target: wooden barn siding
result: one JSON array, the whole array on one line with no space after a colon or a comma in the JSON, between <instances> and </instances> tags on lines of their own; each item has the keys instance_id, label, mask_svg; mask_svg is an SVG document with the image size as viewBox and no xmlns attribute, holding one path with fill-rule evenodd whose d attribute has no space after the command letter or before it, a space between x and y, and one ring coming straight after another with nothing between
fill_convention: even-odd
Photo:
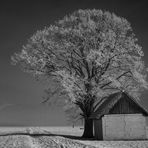
<instances>
[{"instance_id":1,"label":"wooden barn siding","mask_svg":"<svg viewBox=\"0 0 148 148\"><path fill-rule=\"evenodd\" d=\"M94 138L99 140L103 140L103 131L102 127L103 129L102 124L102 118L98 120L94 120Z\"/></svg>"},{"instance_id":2,"label":"wooden barn siding","mask_svg":"<svg viewBox=\"0 0 148 148\"><path fill-rule=\"evenodd\" d=\"M116 104L115 105L110 111L109 114L128 114L141 113L141 109L130 100L127 98L123 98Z\"/></svg>"}]
</instances>

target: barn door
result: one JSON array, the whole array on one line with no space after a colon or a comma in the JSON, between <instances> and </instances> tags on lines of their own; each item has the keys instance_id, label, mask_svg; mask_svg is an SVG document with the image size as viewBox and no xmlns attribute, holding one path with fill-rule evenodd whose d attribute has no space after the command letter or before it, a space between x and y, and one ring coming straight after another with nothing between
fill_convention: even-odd
<instances>
[{"instance_id":1,"label":"barn door","mask_svg":"<svg viewBox=\"0 0 148 148\"><path fill-rule=\"evenodd\" d=\"M114 115L108 115L104 116L102 120L103 122L103 139L106 140L120 140L127 139L125 140L132 139L145 139L146 137L146 125L145 118L140 114L123 114L117 115L118 114Z\"/></svg>"},{"instance_id":2,"label":"barn door","mask_svg":"<svg viewBox=\"0 0 148 148\"><path fill-rule=\"evenodd\" d=\"M128 139L144 139L146 135L146 131L145 126L146 128L145 123L145 118L143 116L139 115L128 115L126 116L125 117L125 138Z\"/></svg>"},{"instance_id":3,"label":"barn door","mask_svg":"<svg viewBox=\"0 0 148 148\"><path fill-rule=\"evenodd\" d=\"M123 139L124 135L124 116L117 115L115 116L104 116L103 119L103 139L111 140L114 139Z\"/></svg>"}]
</instances>

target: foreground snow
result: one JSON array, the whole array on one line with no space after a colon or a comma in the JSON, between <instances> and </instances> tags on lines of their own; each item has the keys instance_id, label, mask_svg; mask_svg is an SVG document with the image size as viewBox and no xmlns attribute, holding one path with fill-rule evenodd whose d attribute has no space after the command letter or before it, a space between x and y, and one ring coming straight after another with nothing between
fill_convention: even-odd
<instances>
[{"instance_id":1,"label":"foreground snow","mask_svg":"<svg viewBox=\"0 0 148 148\"><path fill-rule=\"evenodd\" d=\"M61 136L55 136L60 134L63 135L67 135L67 137L71 137L72 138L70 135L80 136L83 132L79 129L81 128L59 127L49 127L47 128L31 127L24 128L16 128L15 129L11 128L0 128L0 148L148 148L148 141L100 141L90 140L92 141L84 140L73 140L69 138L65 138Z\"/></svg>"},{"instance_id":2,"label":"foreground snow","mask_svg":"<svg viewBox=\"0 0 148 148\"><path fill-rule=\"evenodd\" d=\"M80 141L78 142L84 143L89 145L94 146L97 148L148 148L148 141Z\"/></svg>"},{"instance_id":3,"label":"foreground snow","mask_svg":"<svg viewBox=\"0 0 148 148\"><path fill-rule=\"evenodd\" d=\"M0 148L148 148L148 141L87 141L77 140L73 140L59 136L38 136L20 135L12 135L10 136L0 136Z\"/></svg>"},{"instance_id":4,"label":"foreground snow","mask_svg":"<svg viewBox=\"0 0 148 148\"><path fill-rule=\"evenodd\" d=\"M0 148L95 148L92 146L88 146L79 142L66 138L65 138L58 136L41 136L33 137L25 135L12 135L10 136L0 136Z\"/></svg>"}]
</instances>

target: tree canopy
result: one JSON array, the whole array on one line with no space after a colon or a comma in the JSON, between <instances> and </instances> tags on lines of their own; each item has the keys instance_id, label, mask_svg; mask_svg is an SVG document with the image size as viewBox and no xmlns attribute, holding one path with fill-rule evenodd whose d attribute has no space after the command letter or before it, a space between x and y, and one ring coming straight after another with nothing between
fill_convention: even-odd
<instances>
[{"instance_id":1,"label":"tree canopy","mask_svg":"<svg viewBox=\"0 0 148 148\"><path fill-rule=\"evenodd\" d=\"M142 90L147 89L148 87L146 79L147 73L146 68L142 59L144 55L141 47L138 43L135 35L129 22L125 19L109 12L94 9L92 10L78 10L49 26L40 31L38 31L29 39L27 44L22 48L21 52L15 53L12 57L13 63L21 66L24 71L31 73L35 76L44 77L54 80L57 84L58 92L66 93L68 97L63 98L68 107L67 109L77 106L81 111L84 118L89 116L93 109L93 105L95 101L116 91L125 90L133 96L138 98Z\"/></svg>"}]
</instances>

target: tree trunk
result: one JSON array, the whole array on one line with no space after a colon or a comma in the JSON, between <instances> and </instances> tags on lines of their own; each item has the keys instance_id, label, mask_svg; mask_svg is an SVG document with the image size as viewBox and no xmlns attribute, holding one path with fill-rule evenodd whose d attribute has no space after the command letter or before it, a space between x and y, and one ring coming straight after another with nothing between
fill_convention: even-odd
<instances>
[{"instance_id":1,"label":"tree trunk","mask_svg":"<svg viewBox=\"0 0 148 148\"><path fill-rule=\"evenodd\" d=\"M93 120L91 119L87 119L89 118L85 119L84 124L84 131L82 137L85 138L93 138Z\"/></svg>"}]
</instances>

